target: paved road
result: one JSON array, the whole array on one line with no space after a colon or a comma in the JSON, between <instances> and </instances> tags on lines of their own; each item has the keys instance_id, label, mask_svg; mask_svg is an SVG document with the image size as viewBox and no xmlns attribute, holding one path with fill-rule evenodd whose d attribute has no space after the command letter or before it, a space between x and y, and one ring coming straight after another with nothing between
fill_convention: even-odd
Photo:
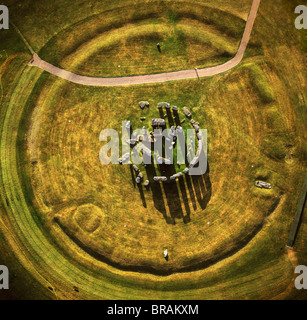
<instances>
[{"instance_id":1,"label":"paved road","mask_svg":"<svg viewBox=\"0 0 307 320\"><path fill-rule=\"evenodd\" d=\"M156 74L135 76L117 77L95 77L83 76L61 69L39 58L38 54L34 54L33 57L29 63L30 66L36 66L52 74L72 82L85 85L102 86L114 86L129 85L151 83L164 82L174 80L178 80L196 78L198 73L199 77L206 77L215 75L229 70L239 64L243 57L251 34L261 0L253 0L252 6L247 21L243 36L238 50L235 56L225 63L217 66L206 68L196 70L185 70Z\"/></svg>"}]
</instances>

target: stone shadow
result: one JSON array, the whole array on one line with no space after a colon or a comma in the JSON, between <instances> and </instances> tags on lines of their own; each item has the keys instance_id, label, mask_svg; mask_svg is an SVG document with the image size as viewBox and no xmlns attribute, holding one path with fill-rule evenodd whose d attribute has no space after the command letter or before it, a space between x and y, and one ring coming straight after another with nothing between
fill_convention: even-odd
<instances>
[{"instance_id":1,"label":"stone shadow","mask_svg":"<svg viewBox=\"0 0 307 320\"><path fill-rule=\"evenodd\" d=\"M191 215L199 206L203 210L206 208L211 198L212 192L212 186L210 178L210 173L209 164L207 164L207 170L205 174L198 176L194 176L187 174L174 180L169 180L166 182L157 182L153 180L153 177L157 176L157 170L154 164L147 164L145 168L148 180L150 181L149 187L145 189L142 183L137 184L142 201L145 208L147 207L144 192L151 192L154 205L157 210L162 213L165 220L168 224L175 224L177 219L182 219L183 223L188 223L192 220ZM176 172L174 165L169 165L161 164L159 169L161 174L169 177ZM133 180L135 181L136 176L132 168Z\"/></svg>"},{"instance_id":2,"label":"stone shadow","mask_svg":"<svg viewBox=\"0 0 307 320\"><path fill-rule=\"evenodd\" d=\"M172 175L176 174L175 165L158 164L154 164L153 156L152 154L150 164L145 165L146 174L149 184L146 188L147 192L151 191L152 195L152 199L155 207L163 216L167 223L174 225L177 219L182 219L185 224L191 221L191 214L199 208L203 210L206 208L211 198L212 190L209 166L207 162L207 169L204 174L196 176L187 173L177 177L173 180L169 179ZM176 106L172 110L170 106L163 108L159 108L160 119L167 117L169 127L175 126L180 126L181 122ZM186 150L184 158L186 168L188 168L193 155L195 155L195 147L193 143L190 148L190 142L187 143L186 139L177 139L176 143L181 150ZM134 187L137 184L144 207L147 207L144 192L143 183L136 183L136 178L132 169ZM159 177L159 179L166 177L168 181L155 181L153 177ZM165 141L164 137L162 141L163 148L165 154ZM189 151L191 154L191 160L188 156ZM190 151L186 148L189 146ZM163 113L165 109L166 114Z\"/></svg>"}]
</instances>

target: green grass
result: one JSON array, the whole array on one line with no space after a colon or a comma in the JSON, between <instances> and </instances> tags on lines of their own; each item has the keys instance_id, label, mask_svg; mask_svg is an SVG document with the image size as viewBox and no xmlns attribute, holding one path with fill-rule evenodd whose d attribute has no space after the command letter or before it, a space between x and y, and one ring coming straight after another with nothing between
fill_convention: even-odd
<instances>
[{"instance_id":1,"label":"green grass","mask_svg":"<svg viewBox=\"0 0 307 320\"><path fill-rule=\"evenodd\" d=\"M75 85L25 65L30 55L10 30L4 48L10 57L1 65L1 76L3 89L0 118L1 140L1 199L0 203L1 249L7 243L19 260L8 254L3 257L3 264L8 263L37 287L36 297L67 299L143 299L266 299L304 296L285 290L292 282L294 266L285 247L298 199L297 191L306 167L305 138L306 121L305 98L302 81L305 72L300 69L303 56L300 47L300 37L289 24L280 26L279 19L292 20L290 1L276 6L276 2L268 1L260 10L253 33L253 42L242 64L230 72L206 79L116 88L98 88ZM64 0L58 2L57 14L49 15L42 11L43 2L30 14L30 1L12 5L12 18L17 19L17 7L25 18L17 24L31 45L51 62L93 75L99 72L113 76L166 70L170 68L187 67L197 50L201 51L210 43L212 50L201 63L213 63L217 51L234 53L249 8L247 4L223 2L224 13L219 10L222 2L205 1L189 10L185 1L176 11L171 3L155 2L150 16L149 10L137 2L136 11L131 10L131 2L120 3L126 8L115 10L113 2L83 4L67 14ZM97 157L102 144L98 140L100 131L105 128L120 129L122 120L130 119L135 127L143 126L139 119L142 114L137 102L147 99L152 104L144 113L148 121L158 113L156 102L167 101L181 108L187 105L203 129L208 128L208 138L211 196L205 208L200 201L210 191L205 186L191 192L185 180L186 196L177 182L183 215L190 215L191 222L185 224L182 217L175 217L176 225L167 224L160 207L162 200L166 205L166 217L170 217L172 205L179 200L171 193L168 201L166 187L158 200L153 201L152 191L143 191L147 207L143 206L138 189L133 186L129 167L102 166ZM144 67L138 64L148 53L151 58L157 53L149 50L154 32L147 32L156 24L163 31L167 59L161 64L153 60L153 65ZM207 262L198 271L161 276L123 271L123 266L132 265L135 269L149 266L162 271L174 270ZM295 248L298 263L305 263L306 243L305 214ZM146 49L138 59L133 59L135 49L125 43L130 33L138 46ZM270 191L254 188L255 179L269 180L273 187ZM116 71L111 68L123 57L128 67L122 71ZM124 31L115 42L104 38L107 33L116 35L116 29ZM161 253L165 247L169 249L170 259L167 264ZM106 257L113 262L113 266L96 259L98 255ZM31 295L20 287L15 293L18 297ZM108 60L109 67L99 67L100 56ZM104 9L106 21L96 25ZM272 213L271 207L279 197L281 201ZM124 53L113 54L125 45ZM35 19L41 29L39 34L34 24ZM286 43L285 36L295 33ZM290 61L287 57L289 53L296 57ZM115 24L125 14L122 24Z\"/></svg>"},{"instance_id":2,"label":"green grass","mask_svg":"<svg viewBox=\"0 0 307 320\"><path fill-rule=\"evenodd\" d=\"M81 45L76 43L76 36L72 35L78 32L78 26L68 30L64 34L58 35L54 42L42 49L41 56L47 60L76 73L100 76L128 75L152 73L166 71L174 71L180 68L188 69L222 63L231 58L236 51L240 37L228 38L220 30L201 20L202 10L192 19L184 16L175 23L171 23L163 14L159 5L153 13L153 8L140 8L138 20L132 24L133 21L114 21L114 17L109 23L110 27L98 31L92 30L92 34L83 34L84 40ZM100 27L97 18L87 22L89 30ZM244 22L238 18L241 32L243 30ZM163 53L158 52L156 45L159 41ZM64 61L60 63L61 55L66 54ZM57 54L53 54L56 46L64 49L56 50ZM108 14L113 17L112 12ZM65 52L65 48L70 51ZM65 38L65 47L63 44Z\"/></svg>"},{"instance_id":3,"label":"green grass","mask_svg":"<svg viewBox=\"0 0 307 320\"><path fill-rule=\"evenodd\" d=\"M170 1L151 1L151 5L147 6L142 3L126 0L119 7L106 0L102 6L97 3L85 5L84 12L77 10L78 14L73 10L63 18L64 12L62 12L65 1L58 1L56 14L46 14L50 5L44 2L32 9L29 0L19 4L12 4L10 8L11 18L34 49L42 58L49 62L77 73L101 76L145 74L182 69L188 69L222 63L230 59L236 51L244 29L246 15L249 9L248 3L240 1L234 6L224 3L225 10L221 11L216 2L213 6L211 2L195 3L192 7L190 2L182 1L180 7ZM40 5L44 5L44 14L35 19L40 11ZM17 17L23 13L24 24L20 24ZM161 43L162 52L160 55L156 47L157 42ZM33 34L33 23L36 19L35 31L39 29L39 33ZM50 24L56 26L52 31L47 28ZM30 15L34 19L27 19Z\"/></svg>"}]
</instances>

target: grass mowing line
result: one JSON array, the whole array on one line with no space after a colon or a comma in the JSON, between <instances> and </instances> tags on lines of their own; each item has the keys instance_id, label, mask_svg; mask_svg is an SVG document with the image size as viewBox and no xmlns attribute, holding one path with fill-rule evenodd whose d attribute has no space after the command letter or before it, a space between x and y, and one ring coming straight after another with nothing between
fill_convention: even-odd
<instances>
[{"instance_id":1,"label":"grass mowing line","mask_svg":"<svg viewBox=\"0 0 307 320\"><path fill-rule=\"evenodd\" d=\"M16 25L12 22L10 22L11 24L14 28L23 41L26 46L31 53L33 55L35 52L30 45L21 32Z\"/></svg>"},{"instance_id":2,"label":"grass mowing line","mask_svg":"<svg viewBox=\"0 0 307 320\"><path fill-rule=\"evenodd\" d=\"M1 225L8 231L6 237L9 241L9 242L12 247L16 247L17 245L18 251L23 251L19 249L21 248L16 239L16 237L14 237L12 232L10 232L8 228L0 218ZM32 273L37 274L43 281L47 281L47 284L51 286L50 282L49 282L39 273L30 260L25 259L23 256L18 255L18 257L22 262L23 260L23 265L25 265L25 261L30 262L30 267L32 271ZM9 211L8 206L9 200L13 199L11 198L8 199L2 198L5 207L7 212ZM4 157L1 157L1 165L3 168L3 162L5 166L5 161ZM2 137L6 136L5 135L3 131L2 132ZM6 175L4 173L2 170L2 177ZM22 69L19 74L20 76L23 72L23 71ZM3 180L4 186L5 189L5 183ZM3 196L3 193L0 194Z\"/></svg>"},{"instance_id":3,"label":"grass mowing line","mask_svg":"<svg viewBox=\"0 0 307 320\"><path fill-rule=\"evenodd\" d=\"M132 42L147 36L155 36L157 37L166 36L170 37L173 32L170 27L164 24L155 25L149 24L138 26L134 26L128 25L114 31L113 30L105 34L99 35L83 44L74 52L65 58L62 63L63 67L68 71L75 72L81 75L85 75L86 71L83 71L84 67L88 62L91 63L94 58L96 53L103 49L107 49L124 39ZM203 23L197 23L193 25L188 25L189 21L185 20L178 24L176 31L182 34L186 37L195 41L199 41L202 44L206 44L217 49L217 53L224 54L231 56L235 54L237 45L231 38L230 40L220 33L208 26L205 30ZM137 65L125 65L125 60L120 62L121 67L120 72L124 68L124 74L134 75L135 74L148 74L150 71L152 74L160 72L160 65L156 66L157 61L150 59L151 50ZM104 64L101 71L106 76L112 74L111 70L114 70L115 59L121 59L118 55L114 60L108 59L106 61L108 65ZM174 71L176 68L178 56L176 57L170 57L165 71ZM214 58L220 63L224 62L227 58ZM187 68L191 67L191 63L185 62L183 67ZM92 75L97 75L95 70ZM139 71L133 71L136 67ZM167 47L167 39L165 45ZM164 59L161 63L165 63ZM115 71L118 72L118 67Z\"/></svg>"},{"instance_id":4,"label":"grass mowing line","mask_svg":"<svg viewBox=\"0 0 307 320\"><path fill-rule=\"evenodd\" d=\"M57 113L59 116L59 108L57 108ZM86 114L86 112L79 111L82 113L80 114ZM52 127L56 125L51 124L51 128ZM70 99L68 98L70 97L66 96L67 97L67 101ZM49 100L47 99L49 98L45 98L45 101ZM66 94L64 92L63 91L62 95ZM75 87L72 85L70 85L70 87ZM54 176L56 175L54 174L53 174ZM85 87L84 90L86 89ZM47 135L48 137L48 132ZM90 89L89 87L88 89ZM58 95L60 95L59 93ZM80 124L79 125L80 127Z\"/></svg>"},{"instance_id":5,"label":"grass mowing line","mask_svg":"<svg viewBox=\"0 0 307 320\"><path fill-rule=\"evenodd\" d=\"M65 29L69 25L75 24L85 19L90 16L102 15L106 12L119 10L124 7L124 9L128 7L134 6L135 10L131 12L127 10L128 13L138 16L138 11L140 5L149 7L160 6L167 9L172 6L174 6L174 1L147 1L145 2L137 0L131 1L122 0L118 3L110 0L91 2L85 2L81 0L74 1L75 10L68 10L70 3L66 0L60 0L55 3L46 3L36 4L35 9L25 3L19 5L17 4L12 5L12 10L16 19L16 25L18 21L24 21L24 25L22 29L27 38L31 39L30 35L37 33L36 39L31 40L34 49L42 47L46 40L48 41L53 34L57 34L61 30ZM175 3L176 6L191 8L195 6L203 6L212 7L224 12L246 19L247 13L250 6L251 0L223 1L207 1L177 1ZM51 16L50 12L57 12ZM42 32L35 32L38 30L42 30Z\"/></svg>"},{"instance_id":6,"label":"grass mowing line","mask_svg":"<svg viewBox=\"0 0 307 320\"><path fill-rule=\"evenodd\" d=\"M59 77L79 84L97 86L115 86L139 84L162 82L187 79L197 79L197 75L195 74L195 70L184 70L173 72L146 75L108 78L90 77L82 76L57 67L43 60L36 54L34 54L32 59L29 63L30 66L36 66L45 70ZM224 64L212 67L200 69L198 71L200 77L212 76L227 71L231 69L240 63L244 55L253 27L261 0L253 0L250 12L248 17L243 35L237 52L235 56Z\"/></svg>"},{"instance_id":7,"label":"grass mowing line","mask_svg":"<svg viewBox=\"0 0 307 320\"><path fill-rule=\"evenodd\" d=\"M290 233L287 244L288 247L293 247L295 240L299 227L301 219L302 214L303 214L305 202L306 201L307 189L307 174L306 174L303 186L301 192L299 200L297 205L297 209L295 215L294 220L291 227Z\"/></svg>"},{"instance_id":8,"label":"grass mowing line","mask_svg":"<svg viewBox=\"0 0 307 320\"><path fill-rule=\"evenodd\" d=\"M9 198L12 209L16 214L15 217L22 217L28 210L27 205L21 201L23 196L22 192L15 194L15 187L17 183L12 182L14 186L12 187L11 191L8 189L6 189L6 193L12 195ZM27 219L21 222L19 226L20 230L23 228L27 229L25 232L23 239L24 245L28 240L31 233L30 230L36 230L37 233L37 227L35 223L34 224L28 223L31 222ZM28 248L36 248L39 252L39 257L42 252L41 248L43 242L39 241L37 242L31 237L34 242L30 241ZM3 170L4 183L4 187L9 188L11 184L9 180L12 180L5 174L11 170ZM12 157L11 161L7 161L12 164L16 158L14 151L7 156ZM5 135L2 135L3 139L2 140L2 146L1 151L6 152L3 150L8 150L11 148L4 148L3 143ZM15 145L14 141L10 140L8 144L12 149ZM6 157L5 155L1 157L4 161L4 165L6 168ZM15 179L19 179L18 178L18 174L16 171ZM19 91L16 93L17 97L20 93ZM10 112L13 108L10 108L8 116L9 116ZM13 134L9 134L9 138L13 136ZM39 243L35 246L33 246L34 243ZM13 105L15 100L12 98ZM31 226L31 229L26 228ZM7 126L9 122L7 119ZM19 189L21 191L21 185ZM45 252L49 252L47 249ZM4 124L4 129L6 126ZM23 207L21 209L20 205ZM29 213L30 217L32 215ZM5 208L8 210L8 207ZM14 180L13 176L12 179Z\"/></svg>"},{"instance_id":9,"label":"grass mowing line","mask_svg":"<svg viewBox=\"0 0 307 320\"><path fill-rule=\"evenodd\" d=\"M71 91L74 86L72 85L70 85L71 89ZM87 114L86 109L83 113L83 114ZM86 89L90 90L92 88L84 88L84 90ZM65 91L63 91L62 95L66 94L65 93ZM227 106L226 108L225 106L225 110L228 110ZM69 100L69 98L67 95L67 100ZM76 92L76 96L80 96L77 94ZM59 114L58 112L58 108L57 110L57 114ZM248 110L247 108L247 113L249 114ZM47 98L44 99L48 100ZM110 114L109 117L111 117ZM228 116L227 116L228 118L230 117ZM91 109L92 111L92 108Z\"/></svg>"},{"instance_id":10,"label":"grass mowing line","mask_svg":"<svg viewBox=\"0 0 307 320\"><path fill-rule=\"evenodd\" d=\"M37 275L39 279L43 280L49 287L53 288L53 291L52 291L55 295L57 300L59 299L57 295L56 291L52 284L40 273L38 271L31 260L26 258L25 255L19 254L17 253L19 252L23 252L23 250L20 245L19 242L13 232L11 232L4 222L0 216L0 223L2 232L4 230L3 234L9 245L9 247L13 249L15 255L24 267L25 266L27 265L29 267L28 271L32 271L31 272L32 275L33 273Z\"/></svg>"},{"instance_id":11,"label":"grass mowing line","mask_svg":"<svg viewBox=\"0 0 307 320\"><path fill-rule=\"evenodd\" d=\"M18 172L15 162L16 162L16 151L15 153L16 138L7 129L7 136L2 135L2 144L3 148L1 148L2 157L4 160L4 167L9 170L4 170L4 184L6 189L6 193L10 195L9 199L10 206L14 213L15 218L20 231L19 236L24 245L28 243L27 249L32 248L36 252L31 252L34 259L41 267L45 264L43 258L53 262L50 264L46 265L46 269L55 276L53 277L61 275L64 280L68 274L75 279L87 279L87 274L78 272L79 270L73 266L66 271L62 270L64 265L71 264L51 246L50 246L48 241L45 242L44 236L33 220L30 213L29 209L23 198L23 194L19 183ZM90 283L94 286L100 297L105 293L104 288L108 287L113 294L114 299L114 292L121 291L116 286L116 288L108 282L101 281L96 288L97 279L93 279ZM10 115L13 108L10 108L3 130L10 126L11 122ZM11 101L11 106L16 103L20 92L16 90L14 96ZM90 287L87 281L80 286L85 292L89 288L91 292L93 292ZM27 80L25 74L19 81L23 82ZM5 142L8 144L9 148L4 147ZM15 165L10 171L9 165ZM8 207L6 207L7 211L10 211Z\"/></svg>"},{"instance_id":12,"label":"grass mowing line","mask_svg":"<svg viewBox=\"0 0 307 320\"><path fill-rule=\"evenodd\" d=\"M154 268L150 266L135 266L130 264L126 266L116 262L101 254L91 249L91 247L84 243L75 236L56 218L56 221L65 234L82 249L88 254L94 258L111 266L119 270L124 271L128 271L142 273L147 273L153 275L165 277L175 274L181 273L185 273L199 271L205 269L217 263L234 255L239 252L247 246L257 235L263 228L265 223L265 219L258 225L257 225L253 231L237 244L233 246L230 250L225 252L223 255L202 261L194 265L174 269L160 270ZM274 202L266 213L265 218L269 217L276 209L278 206L282 197L280 194L280 197L276 198Z\"/></svg>"},{"instance_id":13,"label":"grass mowing line","mask_svg":"<svg viewBox=\"0 0 307 320\"><path fill-rule=\"evenodd\" d=\"M189 13L193 10L193 15L198 20L208 20L211 25L219 24L223 31L231 30L232 26L228 23L230 16L246 21L247 15L253 1L249 0L244 3L223 2L219 4L217 0L213 4L209 2L187 1L176 1L176 3L169 1L150 1L150 7L138 2L140 1L134 1L132 5L128 1L128 5L121 0L121 6L108 8L104 0L104 10L91 12L87 17L81 17L76 22L74 18L66 17L72 24L58 28L62 21L60 21L56 26L52 26L52 33L54 32L44 45L36 44L36 47L41 48L38 52L45 60L59 67L58 62L62 60L58 58L64 55L63 51L58 57L58 52L53 52L48 55L47 48L50 44L60 51L65 43L75 38L77 41L73 40L71 48L76 48L84 42L89 41L93 35L107 31L115 27L122 27L123 24L138 24L142 19L158 17L172 19L172 17L167 16L161 12L171 11L170 13L174 12L174 19L180 18L184 12ZM100 25L101 15L103 15L104 21L102 26ZM86 30L80 35L79 31L81 28ZM35 42L40 35L35 33ZM28 31L26 26L24 26L26 36ZM234 34L238 34L236 25ZM218 20L218 12L222 15ZM29 33L28 38L32 39ZM48 29L47 34L51 33ZM177 4L180 3L180 8ZM240 32L239 39L242 33Z\"/></svg>"},{"instance_id":14,"label":"grass mowing line","mask_svg":"<svg viewBox=\"0 0 307 320\"><path fill-rule=\"evenodd\" d=\"M31 224L31 223L27 218L25 221L21 221L19 228L23 227L23 229L27 229L25 231L24 237L26 238L30 241L28 246L25 247L31 248L29 247L35 248L36 251L39 250L39 257L42 253L42 241L36 241L29 235L31 234L30 230L35 229L37 229L36 225ZM7 190L8 193L11 194L10 202L12 209L16 212L20 211L18 215L17 213L17 217L22 217L22 213L26 213L28 208L26 204L22 202L20 198L19 197L23 195L21 193L18 195L14 193L14 186L11 191ZM18 209L18 207L13 208L15 204L18 205L22 205L23 209ZM9 187L12 183L6 182L4 187ZM12 141L8 144L10 145L14 145L13 141ZM9 179L9 177L4 176L4 180ZM11 155L13 159L15 158L13 153L13 155ZM34 256L34 261L38 261L37 260ZM31 229L26 228L29 226L30 227L31 225ZM16 174L16 178L18 178L18 174ZM47 250L43 252L50 252ZM29 236L31 237L30 240L29 240ZM37 245L33 245L36 244L37 242ZM13 184L16 185L16 183ZM50 259L53 260L55 259Z\"/></svg>"},{"instance_id":15,"label":"grass mowing line","mask_svg":"<svg viewBox=\"0 0 307 320\"><path fill-rule=\"evenodd\" d=\"M86 90L90 91L92 89L90 88L83 88L82 86L82 90ZM72 90L75 86L71 84L69 86L71 91ZM65 91L62 92L57 94L58 95L65 95ZM56 110L59 117L60 117L59 108L56 109ZM66 95L67 101L70 101L69 96ZM46 97L42 100L46 101L50 100ZM78 98L80 96L75 92L74 91L74 96L75 94ZM80 111L82 115L83 114L87 114L87 112L84 112ZM54 126L52 122L51 124L51 127L55 126L55 124ZM228 110L226 107L225 110ZM54 93L51 94L54 95ZM115 104L117 103L115 102L114 102ZM229 118L229 116L226 117ZM52 107L51 110L53 107L52 105ZM82 110L81 107L80 109ZM49 118L48 116L47 119ZM79 125L80 127L80 122ZM55 130L57 131L56 128ZM48 132L47 135L48 137ZM60 81L62 81L61 79Z\"/></svg>"}]
</instances>

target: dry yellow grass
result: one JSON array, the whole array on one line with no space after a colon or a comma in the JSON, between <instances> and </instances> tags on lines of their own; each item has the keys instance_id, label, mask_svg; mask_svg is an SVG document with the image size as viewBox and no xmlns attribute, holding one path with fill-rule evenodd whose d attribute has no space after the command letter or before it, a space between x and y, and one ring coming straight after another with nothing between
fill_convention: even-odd
<instances>
[{"instance_id":1,"label":"dry yellow grass","mask_svg":"<svg viewBox=\"0 0 307 320\"><path fill-rule=\"evenodd\" d=\"M285 246L297 199L300 177L306 166L304 93L305 77L300 68L304 56L294 40L284 43L284 35L293 31L288 25L277 31L280 15L289 20L288 4L278 6L270 0L260 11L249 50L242 64L230 72L209 79L119 88L88 88L65 82L36 69L24 68L26 58L15 57L8 60L1 70L4 93L4 99L1 108L1 205L0 210L2 237L0 249L6 240L36 281L42 285L37 294L63 299L111 298L192 299L278 298L282 292L292 288L293 265ZM185 180L184 187L177 184L180 201L165 189L158 201L150 191L145 193L146 209L142 203L138 189L133 187L129 167L101 166L98 157L100 148L99 133L104 128L120 128L121 120L130 119L135 127L142 125L138 119L141 112L136 103L141 100L149 100L152 104L146 115L148 119L158 114L155 110L156 103L165 100L180 107L188 105L202 127L208 129L209 163L211 188L203 181L194 182L191 189ZM72 25L66 34L70 34L70 38L58 38L44 48L52 53L53 44L61 44L58 63L78 68L83 65L88 74L94 73L99 62L90 59L101 49L124 43L122 39L142 32L139 21L131 25L132 12L126 16L128 22L117 30L123 31L114 44L95 32L89 39L83 34L77 39L81 27L72 24L87 17L88 13L78 9L78 14L54 27L54 33ZM240 28L223 29L221 24L212 25L204 32L194 32L208 24L195 18L198 8L189 10L194 16L186 16L188 3L183 1L175 28L188 36L187 58L194 63L195 51L203 50L210 41L214 47L205 58L220 48L232 53L237 41L234 35ZM35 37L33 26L26 16L25 35L35 48L40 48L53 37L44 26L41 33ZM234 21L245 20L249 2L223 3L223 12L234 14ZM174 213L170 202L177 202L184 216L190 214L190 222L185 224L182 217L175 218L176 225L168 224L163 214L168 218ZM159 272L170 273L203 262L201 270L162 276L154 275ZM254 187L255 179L266 178L273 186L272 190L259 190ZM305 237L300 235L298 260L304 263ZM125 9L115 16L110 2L106 23L114 23ZM95 31L96 15L84 21L89 33ZM173 29L163 22L159 28L167 37L172 36ZM149 266L151 273L130 272L121 270L132 266L136 271ZM221 7L221 2L204 1L200 6ZM145 27L150 37L156 30L146 20ZM167 263L161 254L165 248L169 249L170 259ZM129 72L143 72L141 66L133 64ZM132 47L125 45L127 59L133 56ZM94 4L92 13L97 14L101 8ZM115 39L115 31L104 31ZM273 25L272 34L268 36L267 29ZM202 198L211 193L208 203ZM289 61L289 52L296 58ZM207 37L208 42L196 41ZM182 64L182 60L174 59L177 64ZM74 291L73 286L79 287L79 292ZM293 79L293 69L298 76ZM165 213L160 206L164 203Z\"/></svg>"}]
</instances>

